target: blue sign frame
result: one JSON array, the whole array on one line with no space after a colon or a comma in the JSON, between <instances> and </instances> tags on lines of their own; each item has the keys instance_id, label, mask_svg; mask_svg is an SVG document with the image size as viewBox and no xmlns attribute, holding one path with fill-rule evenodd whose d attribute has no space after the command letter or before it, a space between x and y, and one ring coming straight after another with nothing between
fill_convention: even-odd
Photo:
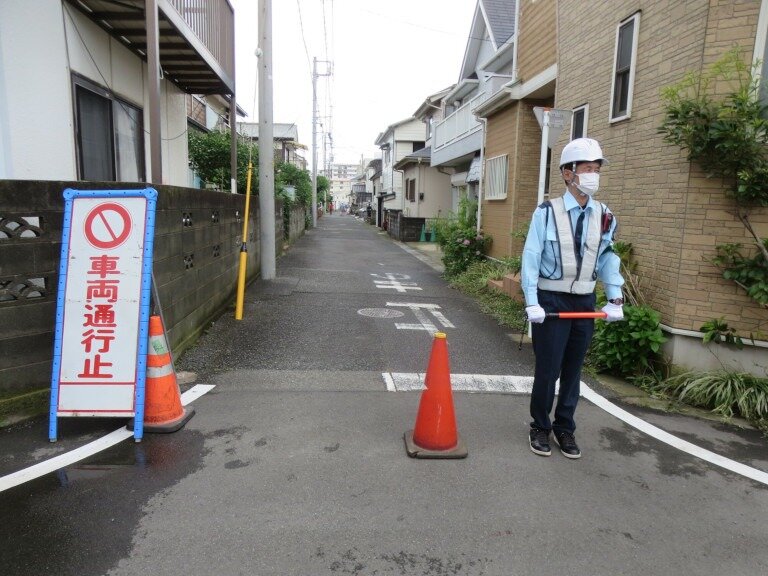
<instances>
[{"instance_id":1,"label":"blue sign frame","mask_svg":"<svg viewBox=\"0 0 768 576\"><path fill-rule=\"evenodd\" d=\"M146 370L150 310L156 202L158 194L154 188L149 187L144 189L126 190L78 190L69 188L64 190L63 195L65 202L57 298L54 348L51 383L51 395L49 419L49 440L54 443L57 439L57 425L60 375L66 286L68 269L68 259L71 235L73 203L76 198L146 198L147 204L140 288L139 321L135 394L134 439L138 442L143 438Z\"/></svg>"}]
</instances>

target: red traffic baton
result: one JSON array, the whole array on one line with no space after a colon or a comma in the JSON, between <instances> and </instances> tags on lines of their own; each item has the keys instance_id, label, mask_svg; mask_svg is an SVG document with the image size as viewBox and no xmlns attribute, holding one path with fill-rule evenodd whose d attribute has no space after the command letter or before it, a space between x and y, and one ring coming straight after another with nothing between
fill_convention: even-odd
<instances>
[{"instance_id":1,"label":"red traffic baton","mask_svg":"<svg viewBox=\"0 0 768 576\"><path fill-rule=\"evenodd\" d=\"M546 313L546 318L559 319L603 319L607 317L607 313L600 311L596 311L594 312L562 312Z\"/></svg>"}]
</instances>

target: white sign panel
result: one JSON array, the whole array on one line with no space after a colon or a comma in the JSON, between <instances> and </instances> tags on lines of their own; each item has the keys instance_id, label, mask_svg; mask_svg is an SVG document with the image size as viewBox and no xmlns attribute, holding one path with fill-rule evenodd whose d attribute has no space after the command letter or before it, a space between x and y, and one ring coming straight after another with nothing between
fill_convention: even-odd
<instances>
[{"instance_id":1,"label":"white sign panel","mask_svg":"<svg viewBox=\"0 0 768 576\"><path fill-rule=\"evenodd\" d=\"M135 388L137 380L138 331L141 294L147 199L142 197L106 198L77 197L72 200L71 219L62 329L58 405L58 415L132 415L135 410Z\"/></svg>"},{"instance_id":2,"label":"white sign panel","mask_svg":"<svg viewBox=\"0 0 768 576\"><path fill-rule=\"evenodd\" d=\"M534 107L534 112L540 127L544 129L544 113L548 112L549 124L547 145L552 148L560 134L566 125L570 122L573 112L570 110L539 107Z\"/></svg>"}]
</instances>

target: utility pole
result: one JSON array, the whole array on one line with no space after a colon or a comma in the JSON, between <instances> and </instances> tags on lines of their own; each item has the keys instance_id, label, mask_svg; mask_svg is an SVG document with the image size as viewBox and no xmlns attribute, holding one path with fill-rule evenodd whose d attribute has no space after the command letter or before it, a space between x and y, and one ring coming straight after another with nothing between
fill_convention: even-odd
<instances>
[{"instance_id":1,"label":"utility pole","mask_svg":"<svg viewBox=\"0 0 768 576\"><path fill-rule=\"evenodd\" d=\"M317 227L317 164L318 160L317 145L317 80L319 76L331 76L330 61L319 61L314 56L313 61L312 86L313 97L312 112L312 147L313 151L312 155L313 159L312 178L312 217L313 227ZM317 66L318 62L328 65L325 73L319 74L317 70Z\"/></svg>"},{"instance_id":2,"label":"utility pole","mask_svg":"<svg viewBox=\"0 0 768 576\"><path fill-rule=\"evenodd\" d=\"M276 274L275 220L274 181L274 141L273 108L272 55L272 0L259 0L259 42L260 46L259 77L259 185L261 278L265 280L275 279Z\"/></svg>"},{"instance_id":3,"label":"utility pole","mask_svg":"<svg viewBox=\"0 0 768 576\"><path fill-rule=\"evenodd\" d=\"M312 188L312 207L311 205L313 227L317 226L317 136L317 58L313 57L312 88L313 99L312 108Z\"/></svg>"}]
</instances>

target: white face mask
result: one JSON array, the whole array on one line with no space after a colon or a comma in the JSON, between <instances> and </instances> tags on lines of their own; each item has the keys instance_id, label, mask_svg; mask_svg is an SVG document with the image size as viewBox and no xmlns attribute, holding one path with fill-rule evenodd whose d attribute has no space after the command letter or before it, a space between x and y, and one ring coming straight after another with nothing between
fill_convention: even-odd
<instances>
[{"instance_id":1,"label":"white face mask","mask_svg":"<svg viewBox=\"0 0 768 576\"><path fill-rule=\"evenodd\" d=\"M578 174L579 183L575 185L581 193L591 196L597 192L599 188L599 179L600 175L596 171L591 173L584 173Z\"/></svg>"}]
</instances>

